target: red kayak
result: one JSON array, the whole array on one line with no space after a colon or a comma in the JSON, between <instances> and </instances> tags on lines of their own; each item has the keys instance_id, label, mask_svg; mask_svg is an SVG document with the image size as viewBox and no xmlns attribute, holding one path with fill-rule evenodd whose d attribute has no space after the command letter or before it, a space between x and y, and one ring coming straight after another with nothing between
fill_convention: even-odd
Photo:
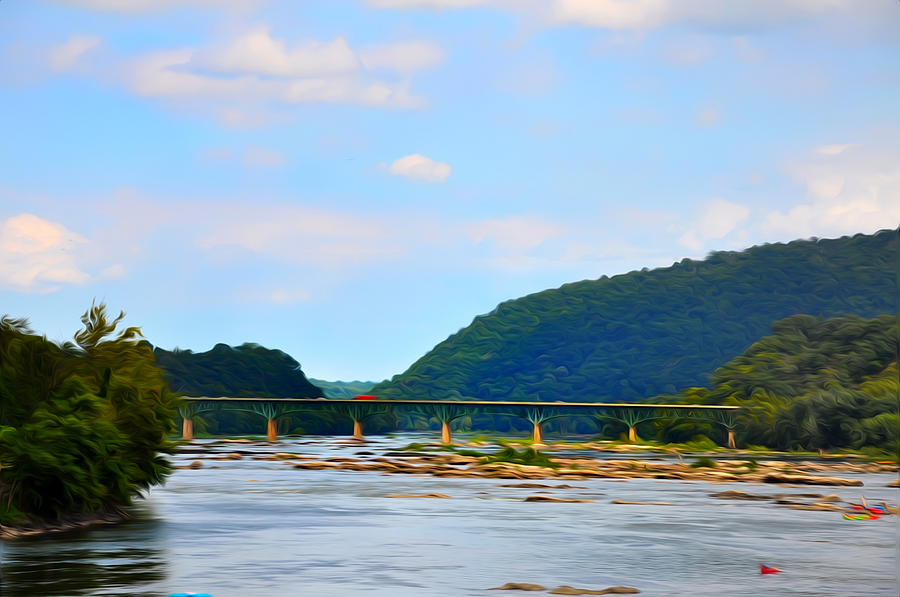
<instances>
[{"instance_id":1,"label":"red kayak","mask_svg":"<svg viewBox=\"0 0 900 597\"><path fill-rule=\"evenodd\" d=\"M780 570L779 569L762 564L760 564L760 574L776 574L780 572Z\"/></svg>"}]
</instances>

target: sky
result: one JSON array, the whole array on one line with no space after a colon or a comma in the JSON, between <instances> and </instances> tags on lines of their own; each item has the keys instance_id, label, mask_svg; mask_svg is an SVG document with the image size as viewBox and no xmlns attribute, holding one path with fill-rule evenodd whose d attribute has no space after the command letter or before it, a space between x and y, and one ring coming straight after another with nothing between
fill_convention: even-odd
<instances>
[{"instance_id":1,"label":"sky","mask_svg":"<svg viewBox=\"0 0 900 597\"><path fill-rule=\"evenodd\" d=\"M157 346L205 351L217 343L254 342L292 354L311 378L380 380L400 373L438 343L506 300L562 285L764 243L872 232L900 225L900 5L896 0L228 0L0 0L0 313L29 318L32 328L56 341L71 339L91 301L104 302Z\"/></svg>"}]
</instances>

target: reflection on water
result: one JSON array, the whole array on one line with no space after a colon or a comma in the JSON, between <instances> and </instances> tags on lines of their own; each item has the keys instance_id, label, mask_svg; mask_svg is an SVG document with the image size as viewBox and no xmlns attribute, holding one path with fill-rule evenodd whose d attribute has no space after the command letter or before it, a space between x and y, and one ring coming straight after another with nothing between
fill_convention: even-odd
<instances>
[{"instance_id":1,"label":"reflection on water","mask_svg":"<svg viewBox=\"0 0 900 597\"><path fill-rule=\"evenodd\" d=\"M129 522L61 536L0 543L0 596L154 595L207 592L216 597L295 596L340 597L364 594L368 597L497 597L489 588L509 582L535 582L551 588L562 584L596 589L614 585L636 586L644 597L684 595L699 597L775 595L805 596L896 595L896 517L866 522L845 521L836 512L793 511L767 502L737 502L710 498L709 493L732 489L769 494L790 491L779 487L729 483L715 484L647 479L578 481L575 488L542 490L555 496L593 500L585 503L523 502L535 489L504 487L510 480L393 475L370 472L298 470L283 462L252 459L255 453L272 450L272 446L221 444L215 449L221 454L243 451L245 457L235 460L205 459L202 469L175 471L165 487L154 489ZM429 437L407 435L376 439L363 448L328 438L283 441L276 450L307 455L349 456L364 459ZM893 475L846 475L864 480L866 497L897 503L897 490L884 487ZM857 500L863 488L804 488L806 492L836 493L844 500ZM446 493L452 499L395 499L390 494ZM672 506L613 505L613 499L676 504ZM175 458L184 465L209 453L201 449ZM783 574L759 576L760 562L779 567Z\"/></svg>"},{"instance_id":2,"label":"reflection on water","mask_svg":"<svg viewBox=\"0 0 900 597\"><path fill-rule=\"evenodd\" d=\"M115 595L156 596L161 594L156 591L146 591L146 587L165 582L167 565L165 550L156 547L160 537L161 524L146 507L135 509L135 518L123 524L49 537L23 539L0 545L0 594L4 597L73 597L83 595Z\"/></svg>"}]
</instances>

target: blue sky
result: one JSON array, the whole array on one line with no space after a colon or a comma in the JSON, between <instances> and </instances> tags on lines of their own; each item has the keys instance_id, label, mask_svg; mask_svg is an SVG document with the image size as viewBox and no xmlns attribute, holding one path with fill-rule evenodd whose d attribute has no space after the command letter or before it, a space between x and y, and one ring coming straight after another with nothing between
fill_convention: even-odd
<instances>
[{"instance_id":1,"label":"blue sky","mask_svg":"<svg viewBox=\"0 0 900 597\"><path fill-rule=\"evenodd\" d=\"M890 0L633 0L370 0L314 2L267 0L6 0L0 7L0 313L29 317L34 328L57 341L72 338L80 315L95 298L124 311L155 345L205 350L217 343L255 342L291 353L312 378L378 380L401 372L430 348L503 300L561 285L766 242L870 232L900 225L900 37L900 3Z\"/></svg>"}]
</instances>

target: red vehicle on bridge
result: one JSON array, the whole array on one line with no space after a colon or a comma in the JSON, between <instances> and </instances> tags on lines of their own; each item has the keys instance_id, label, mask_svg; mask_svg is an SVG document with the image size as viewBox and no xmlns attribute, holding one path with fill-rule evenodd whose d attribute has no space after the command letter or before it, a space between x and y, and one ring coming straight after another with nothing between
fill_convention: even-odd
<instances>
[{"instance_id":1,"label":"red vehicle on bridge","mask_svg":"<svg viewBox=\"0 0 900 597\"><path fill-rule=\"evenodd\" d=\"M353 398L355 400L376 400L378 396L370 395L358 395Z\"/></svg>"}]
</instances>

